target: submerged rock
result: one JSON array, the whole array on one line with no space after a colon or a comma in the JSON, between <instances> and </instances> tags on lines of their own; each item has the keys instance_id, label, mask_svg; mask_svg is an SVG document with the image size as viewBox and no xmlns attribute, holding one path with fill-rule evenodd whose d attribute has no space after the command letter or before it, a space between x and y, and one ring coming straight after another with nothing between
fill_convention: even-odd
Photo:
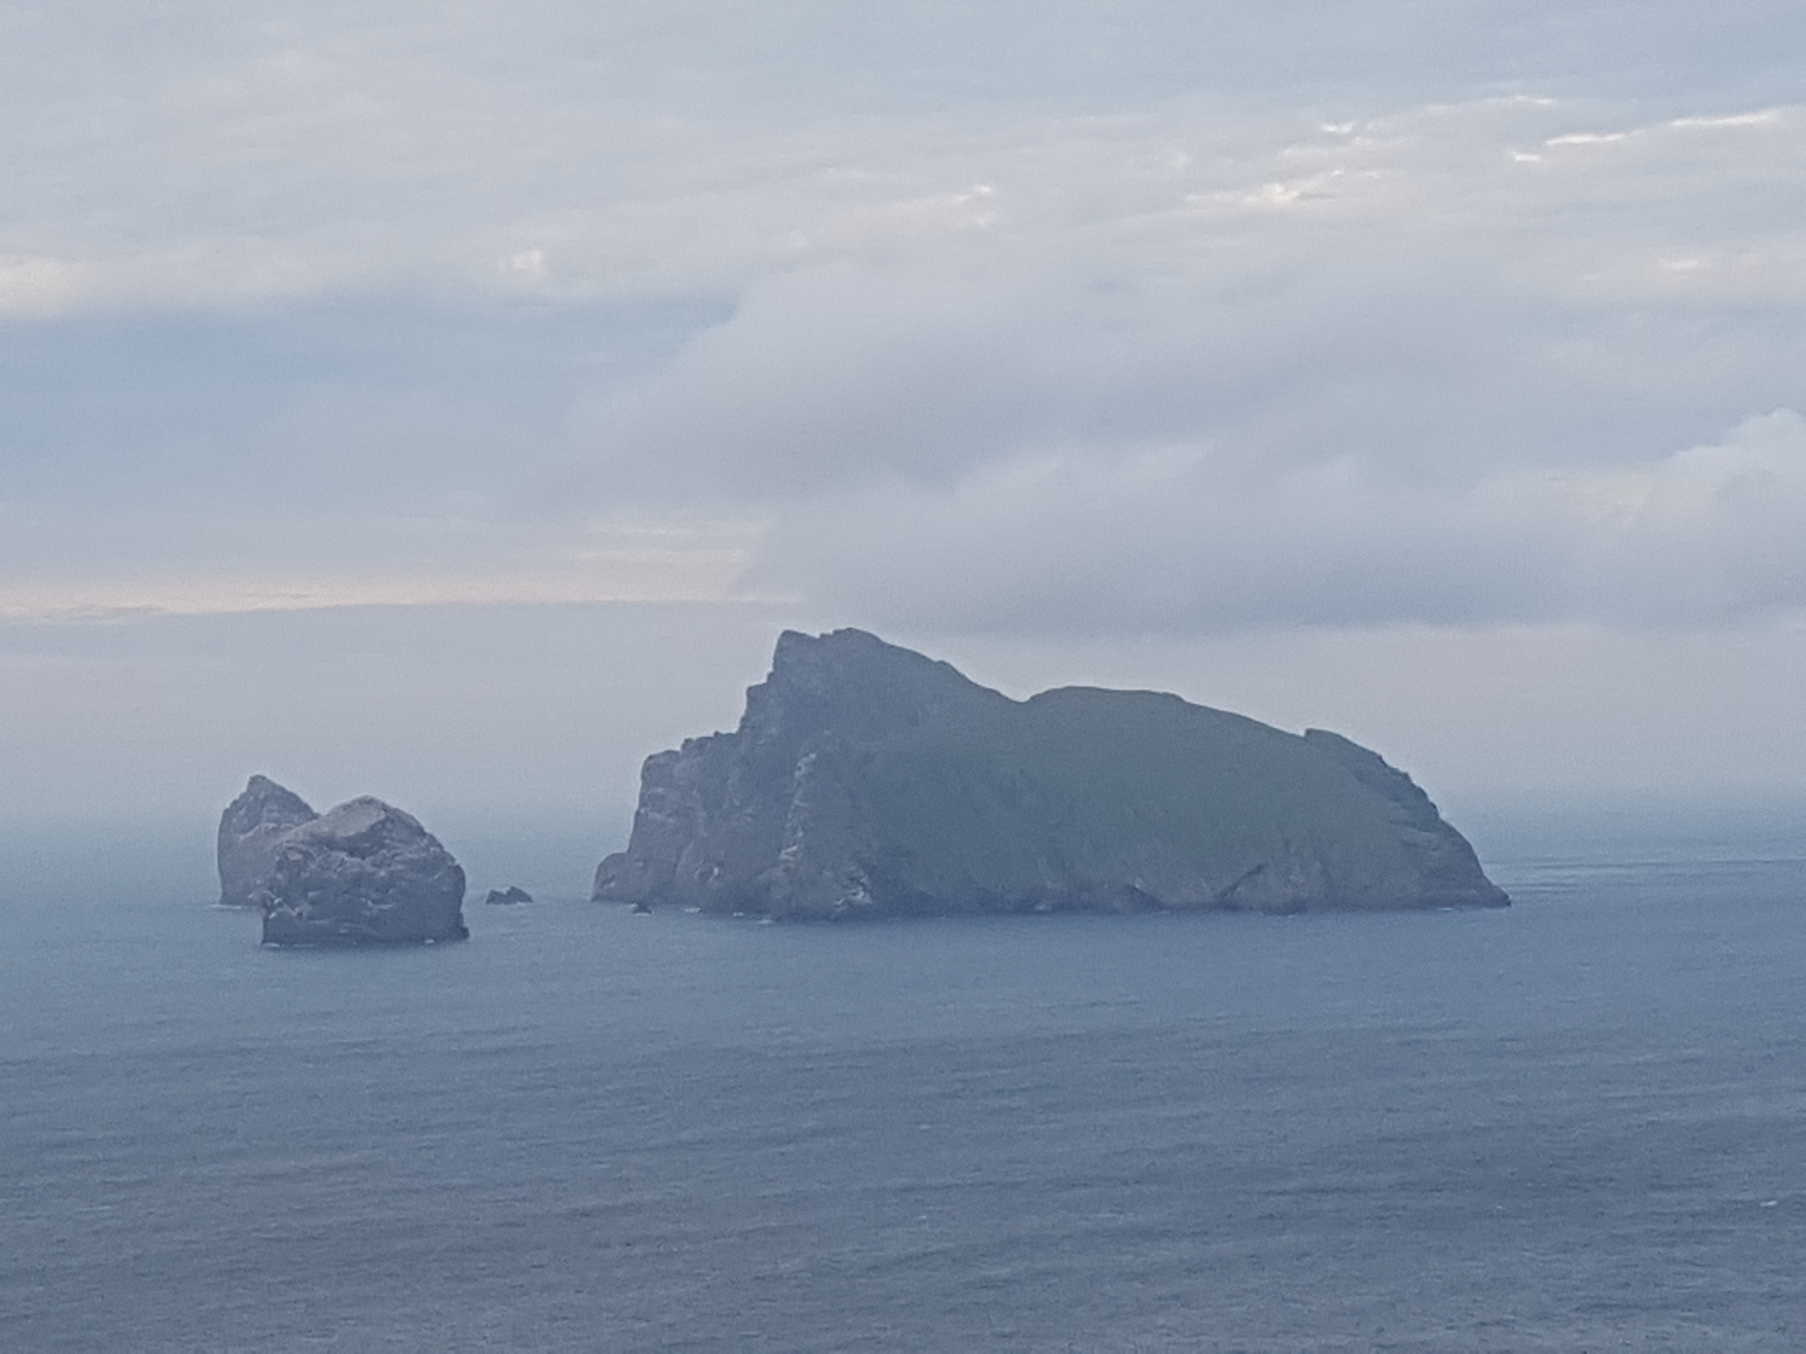
<instances>
[{"instance_id":1,"label":"submerged rock","mask_svg":"<svg viewBox=\"0 0 1806 1354\"><path fill-rule=\"evenodd\" d=\"M217 858L221 887L221 905L251 908L260 904L259 893L270 873L279 841L295 827L318 818L316 812L296 794L261 774L251 776L244 791L223 811L218 831Z\"/></svg>"},{"instance_id":2,"label":"submerged rock","mask_svg":"<svg viewBox=\"0 0 1806 1354\"><path fill-rule=\"evenodd\" d=\"M783 633L767 681L750 689L738 730L697 738L646 759L629 847L601 862L593 889L596 899L789 917L985 911L1386 908L1505 905L1507 896L1486 878L1472 849L1413 782L1369 750L1322 730L1296 736L1240 716L1151 692L1064 688L1019 701L973 683L952 668L855 629L816 637Z\"/></svg>"},{"instance_id":3,"label":"submerged rock","mask_svg":"<svg viewBox=\"0 0 1806 1354\"><path fill-rule=\"evenodd\" d=\"M263 942L284 945L330 945L440 941L468 938L461 911L466 885L464 872L445 848L412 816L373 797L359 797L338 806L322 816L289 830L277 844L272 868L260 895L264 911Z\"/></svg>"},{"instance_id":4,"label":"submerged rock","mask_svg":"<svg viewBox=\"0 0 1806 1354\"><path fill-rule=\"evenodd\" d=\"M528 892L516 886L510 886L505 890L489 889L484 901L488 905L508 905L533 902L532 897Z\"/></svg>"}]
</instances>

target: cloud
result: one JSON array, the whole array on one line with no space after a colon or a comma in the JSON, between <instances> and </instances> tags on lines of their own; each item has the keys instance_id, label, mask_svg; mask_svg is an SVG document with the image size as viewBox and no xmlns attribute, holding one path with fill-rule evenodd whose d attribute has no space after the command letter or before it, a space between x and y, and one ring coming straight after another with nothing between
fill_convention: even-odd
<instances>
[{"instance_id":1,"label":"cloud","mask_svg":"<svg viewBox=\"0 0 1806 1354\"><path fill-rule=\"evenodd\" d=\"M264 596L363 599L719 595L742 560L754 591L885 609L907 579L919 613L1012 624L1066 594L1075 625L1211 626L1588 614L1661 623L1758 607L1759 584L1716 556L1743 538L1690 527L1696 587L1638 588L1658 562L1586 554L1573 507L1764 410L1795 406L1806 349L1806 186L1783 37L1806 24L1795 7L1763 2L1700 30L1691 6L1589 3L1534 17L1497 4L1264 9L1140 0L1116 8L1053 0L1026 29L1004 9L923 0L885 7L529 4L525 14L321 3L302 12L258 1L239 6L69 7L9 18L0 46L0 111L20 133L13 215L0 229L7 494L19 526L0 546L0 581L20 605L218 607ZM656 584L657 563L596 572L596 521L639 528L713 523ZM1083 567L1034 557L1036 537L1105 532L1104 512L1146 536ZM971 572L986 540L999 565Z\"/></svg>"},{"instance_id":2,"label":"cloud","mask_svg":"<svg viewBox=\"0 0 1806 1354\"><path fill-rule=\"evenodd\" d=\"M1010 631L1204 631L1256 627L1585 622L1637 626L1723 624L1806 606L1806 417L1786 408L1742 422L1721 440L1636 464L1581 473L1511 468L1461 483L1401 478L1349 456L1254 475L1195 448L1148 451L1108 465L1063 455L1023 459L970 478L954 492L854 496L797 513L783 524L753 577L766 586L809 583L817 603L903 625Z\"/></svg>"},{"instance_id":3,"label":"cloud","mask_svg":"<svg viewBox=\"0 0 1806 1354\"><path fill-rule=\"evenodd\" d=\"M44 316L59 313L77 304L83 296L89 281L84 267L49 255L0 255L0 315Z\"/></svg>"},{"instance_id":4,"label":"cloud","mask_svg":"<svg viewBox=\"0 0 1806 1354\"><path fill-rule=\"evenodd\" d=\"M196 0L144 7L90 0L11 13L0 36L0 113L9 128L9 218L0 231L0 253L73 271L83 285L0 289L13 314L130 304L236 306L361 288L518 289L524 277L496 262L543 253L550 294L614 297L736 288L791 259L984 216L975 189L1041 177L1114 196L1095 171L1185 162L1210 174L1247 124L1266 118L1344 138L1377 115L1489 98L1546 99L1696 127L1744 127L1798 92L1787 53L1806 41L1806 16L1784 0L1756 0L1701 26L1693 4L1591 0L1536 13L1486 0L1429 7L1389 3L1326 10L1294 0L1260 9L1174 0L1048 0L1026 26L1012 8L923 0L856 10L798 3L728 9L699 0L590 4L533 0L506 13L404 1L381 8L249 0L226 9ZM1134 148L1075 180L1073 148L1122 146L1111 125L1127 121L1192 144ZM1206 114L1188 127L1162 112L1183 105Z\"/></svg>"}]
</instances>

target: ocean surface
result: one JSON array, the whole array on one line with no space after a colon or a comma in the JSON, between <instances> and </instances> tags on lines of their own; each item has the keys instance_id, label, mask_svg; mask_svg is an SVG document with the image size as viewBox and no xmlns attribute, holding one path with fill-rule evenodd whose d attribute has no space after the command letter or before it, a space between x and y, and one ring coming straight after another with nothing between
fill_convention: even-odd
<instances>
[{"instance_id":1,"label":"ocean surface","mask_svg":"<svg viewBox=\"0 0 1806 1354\"><path fill-rule=\"evenodd\" d=\"M1379 916L1038 918L805 927L624 912L555 896L519 908L468 907L469 944L377 952L275 952L257 947L257 922L139 877L76 898L0 897L0 1351L44 1351L1097 1351L1799 1351L1806 1343L1806 851L1784 837L1759 843L1656 842L1644 849L1548 846L1488 863L1518 904L1506 912Z\"/></svg>"}]
</instances>

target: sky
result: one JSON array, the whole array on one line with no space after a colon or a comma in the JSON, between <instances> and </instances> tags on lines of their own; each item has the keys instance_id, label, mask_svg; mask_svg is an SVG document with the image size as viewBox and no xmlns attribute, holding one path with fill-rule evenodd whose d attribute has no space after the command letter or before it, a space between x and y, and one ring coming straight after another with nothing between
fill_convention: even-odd
<instances>
[{"instance_id":1,"label":"sky","mask_svg":"<svg viewBox=\"0 0 1806 1354\"><path fill-rule=\"evenodd\" d=\"M212 822L251 771L272 773L321 804L372 791L442 821L593 823L599 849L619 844L645 753L732 722L779 629L857 625L930 652L1015 695L1074 681L1166 689L1289 727L1334 726L1409 768L1446 806L1800 792L1806 761L1806 8L1786 3L1224 3L1104 0L412 3L23 0L0 17L0 823Z\"/></svg>"}]
</instances>

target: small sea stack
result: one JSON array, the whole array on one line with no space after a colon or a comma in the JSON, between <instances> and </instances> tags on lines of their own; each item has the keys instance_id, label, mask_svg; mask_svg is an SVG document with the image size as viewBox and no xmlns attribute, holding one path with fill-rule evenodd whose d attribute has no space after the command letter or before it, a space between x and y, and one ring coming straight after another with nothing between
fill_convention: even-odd
<instances>
[{"instance_id":1,"label":"small sea stack","mask_svg":"<svg viewBox=\"0 0 1806 1354\"><path fill-rule=\"evenodd\" d=\"M469 937L461 912L466 888L465 873L448 851L413 816L374 797L356 798L290 830L277 841L270 873L256 893L263 910L262 941L267 944L325 946L414 943L459 940Z\"/></svg>"},{"instance_id":2,"label":"small sea stack","mask_svg":"<svg viewBox=\"0 0 1806 1354\"><path fill-rule=\"evenodd\" d=\"M319 816L300 796L262 774L251 775L244 791L224 810L218 829L217 861L221 887L220 905L232 907L259 907L259 891L268 879L280 840L293 828L314 820Z\"/></svg>"}]
</instances>

